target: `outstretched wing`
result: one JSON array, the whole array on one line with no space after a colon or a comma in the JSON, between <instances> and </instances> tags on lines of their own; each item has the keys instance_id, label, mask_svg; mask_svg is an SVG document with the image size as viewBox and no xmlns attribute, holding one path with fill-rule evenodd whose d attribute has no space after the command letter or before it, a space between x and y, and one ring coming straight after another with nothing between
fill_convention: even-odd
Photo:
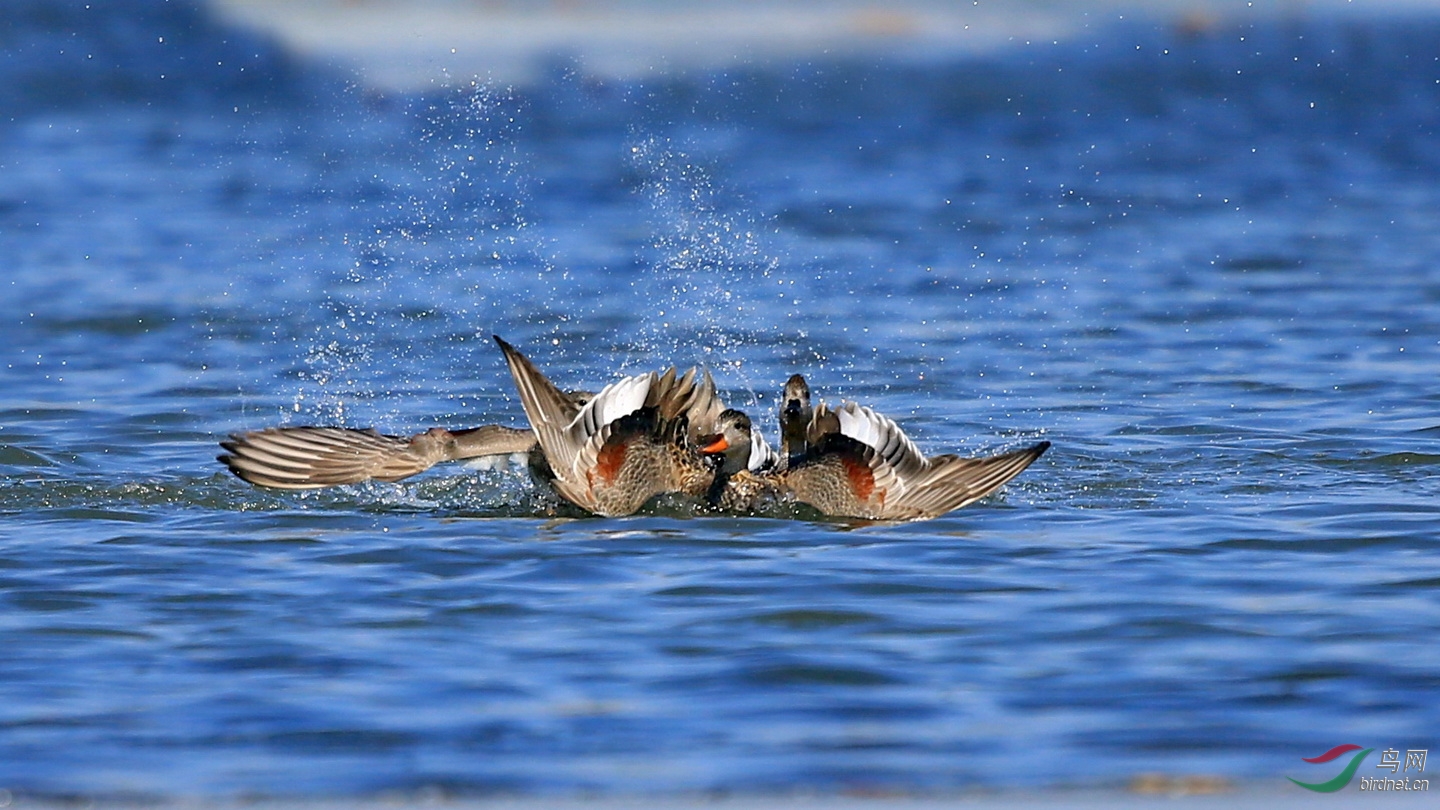
<instances>
[{"instance_id":1,"label":"outstretched wing","mask_svg":"<svg viewBox=\"0 0 1440 810\"><path fill-rule=\"evenodd\" d=\"M228 452L217 458L240 478L255 485L279 489L302 490L357 483L372 479L395 481L427 470L438 460L429 447L404 438L379 433L375 431L328 427L281 427L236 434L220 444Z\"/></svg>"},{"instance_id":2,"label":"outstretched wing","mask_svg":"<svg viewBox=\"0 0 1440 810\"><path fill-rule=\"evenodd\" d=\"M929 464L925 456L893 420L871 409L852 402L844 402L835 410L839 433L872 449L877 457L876 466L885 468L903 484L923 473ZM827 407L823 402L818 409L824 411Z\"/></svg>"},{"instance_id":3,"label":"outstretched wing","mask_svg":"<svg viewBox=\"0 0 1440 810\"><path fill-rule=\"evenodd\" d=\"M968 505L989 495L1028 467L1049 448L1050 442L1046 441L1018 450L982 458L965 458L949 455L931 458L929 468L918 478L905 481L906 485L899 496L887 500L880 514L881 519L908 520L935 517Z\"/></svg>"},{"instance_id":4,"label":"outstretched wing","mask_svg":"<svg viewBox=\"0 0 1440 810\"><path fill-rule=\"evenodd\" d=\"M527 453L536 447L537 443L532 431L525 428L513 428L497 425L488 425L479 427L452 431L454 439L453 449L447 460L457 460Z\"/></svg>"},{"instance_id":5,"label":"outstretched wing","mask_svg":"<svg viewBox=\"0 0 1440 810\"><path fill-rule=\"evenodd\" d=\"M950 454L927 459L894 421L868 408L847 401L834 409L822 403L816 407L806 437L815 449L810 470L797 470L796 481L803 480L829 513L855 512L846 516L891 520L907 520L931 518L962 507L988 495L1033 463L1049 446L1048 442L987 458L961 458Z\"/></svg>"},{"instance_id":6,"label":"outstretched wing","mask_svg":"<svg viewBox=\"0 0 1440 810\"><path fill-rule=\"evenodd\" d=\"M700 373L700 379L694 382L691 391L684 397L685 403L684 413L688 421L689 438L693 445L701 437L718 432L719 415L727 408L720 398L713 379L708 369L703 369ZM687 373L686 378L694 379L696 372L693 368Z\"/></svg>"},{"instance_id":7,"label":"outstretched wing","mask_svg":"<svg viewBox=\"0 0 1440 810\"><path fill-rule=\"evenodd\" d=\"M278 427L233 435L220 445L228 452L217 458L242 479L256 485L280 489L313 489L372 480L395 481L423 472L438 462L527 452L536 445L532 431L489 424L482 427L453 431L437 428L406 438L382 434L370 429L363 430L333 427Z\"/></svg>"}]
</instances>

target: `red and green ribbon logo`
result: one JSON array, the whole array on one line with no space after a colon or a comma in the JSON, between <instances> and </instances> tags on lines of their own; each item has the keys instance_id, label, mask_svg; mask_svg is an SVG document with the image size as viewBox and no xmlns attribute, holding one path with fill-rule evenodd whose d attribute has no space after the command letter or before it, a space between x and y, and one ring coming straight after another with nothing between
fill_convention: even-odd
<instances>
[{"instance_id":1,"label":"red and green ribbon logo","mask_svg":"<svg viewBox=\"0 0 1440 810\"><path fill-rule=\"evenodd\" d=\"M1312 791L1326 793L1336 792L1346 786L1352 779L1361 763L1374 748L1368 748L1361 750L1361 746L1352 744L1343 744L1335 747L1313 758L1302 758L1306 762L1316 764L1329 762L1353 751L1359 751L1338 775L1328 781L1317 783L1303 782L1287 776L1290 781L1301 787Z\"/></svg>"}]
</instances>

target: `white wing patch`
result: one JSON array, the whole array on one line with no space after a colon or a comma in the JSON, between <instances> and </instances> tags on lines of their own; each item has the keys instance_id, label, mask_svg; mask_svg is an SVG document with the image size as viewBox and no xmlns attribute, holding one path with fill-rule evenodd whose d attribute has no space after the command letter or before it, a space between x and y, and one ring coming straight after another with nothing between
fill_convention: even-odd
<instances>
[{"instance_id":1,"label":"white wing patch","mask_svg":"<svg viewBox=\"0 0 1440 810\"><path fill-rule=\"evenodd\" d=\"M624 378L605 387L582 408L565 430L573 433L578 429L582 434L581 443L587 438L598 434L605 425L639 410L644 406L651 385L655 378L654 373Z\"/></svg>"},{"instance_id":2,"label":"white wing patch","mask_svg":"<svg viewBox=\"0 0 1440 810\"><path fill-rule=\"evenodd\" d=\"M759 430L752 425L751 431L752 435L752 446L746 468L753 473L771 468L779 464L779 456L768 444Z\"/></svg>"},{"instance_id":3,"label":"white wing patch","mask_svg":"<svg viewBox=\"0 0 1440 810\"><path fill-rule=\"evenodd\" d=\"M841 434L858 441L872 448L879 449L879 430L873 419L876 415L868 409L850 402L844 402L836 411L839 421Z\"/></svg>"},{"instance_id":4,"label":"white wing patch","mask_svg":"<svg viewBox=\"0 0 1440 810\"><path fill-rule=\"evenodd\" d=\"M927 466L925 456L893 420L868 408L852 402L845 402L836 411L842 434L872 448L890 464L910 468L917 464L922 468Z\"/></svg>"}]
</instances>

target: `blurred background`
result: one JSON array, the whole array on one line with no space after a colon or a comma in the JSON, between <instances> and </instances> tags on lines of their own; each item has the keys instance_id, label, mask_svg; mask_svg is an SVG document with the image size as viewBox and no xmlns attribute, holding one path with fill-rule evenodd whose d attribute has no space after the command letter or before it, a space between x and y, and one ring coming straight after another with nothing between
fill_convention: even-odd
<instances>
[{"instance_id":1,"label":"blurred background","mask_svg":"<svg viewBox=\"0 0 1440 810\"><path fill-rule=\"evenodd\" d=\"M410 89L480 76L503 83L535 81L555 60L571 60L585 73L609 79L636 79L686 71L711 70L774 59L793 61L820 58L890 57L916 62L988 53L1007 47L1071 38L1126 18L1156 21L1198 34L1239 14L1255 13L1255 4L1240 0L1059 2L1055 0L1001 0L997 2L943 2L932 0L884 3L844 0L823 3L750 0L728 3L566 0L556 2L435 0L407 3L378 0L290 3L275 0L216 0L215 7L230 19L270 32L297 52L338 62L356 70L367 84L390 89ZM1264 15L1297 18L1311 13L1347 10L1344 0L1282 0L1264 5Z\"/></svg>"}]
</instances>

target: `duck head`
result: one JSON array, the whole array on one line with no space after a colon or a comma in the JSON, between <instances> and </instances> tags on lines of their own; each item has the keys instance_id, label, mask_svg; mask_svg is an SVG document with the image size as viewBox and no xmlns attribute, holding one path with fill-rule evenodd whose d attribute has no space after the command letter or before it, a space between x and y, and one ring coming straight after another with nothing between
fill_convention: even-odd
<instances>
[{"instance_id":1,"label":"duck head","mask_svg":"<svg viewBox=\"0 0 1440 810\"><path fill-rule=\"evenodd\" d=\"M722 457L720 473L727 476L732 475L746 469L750 458L752 443L752 423L747 414L735 409L727 409L718 416L716 425L718 433L700 438L699 450L702 454Z\"/></svg>"},{"instance_id":2,"label":"duck head","mask_svg":"<svg viewBox=\"0 0 1440 810\"><path fill-rule=\"evenodd\" d=\"M781 451L782 455L792 466L804 458L807 451L807 428L812 419L813 411L810 398L810 391L804 377L798 373L791 376L785 385L780 403Z\"/></svg>"},{"instance_id":3,"label":"duck head","mask_svg":"<svg viewBox=\"0 0 1440 810\"><path fill-rule=\"evenodd\" d=\"M802 426L809 421L812 411L810 399L810 391L803 375L797 373L791 376L787 381L784 387L781 403L781 421L785 424L797 422Z\"/></svg>"}]
</instances>

